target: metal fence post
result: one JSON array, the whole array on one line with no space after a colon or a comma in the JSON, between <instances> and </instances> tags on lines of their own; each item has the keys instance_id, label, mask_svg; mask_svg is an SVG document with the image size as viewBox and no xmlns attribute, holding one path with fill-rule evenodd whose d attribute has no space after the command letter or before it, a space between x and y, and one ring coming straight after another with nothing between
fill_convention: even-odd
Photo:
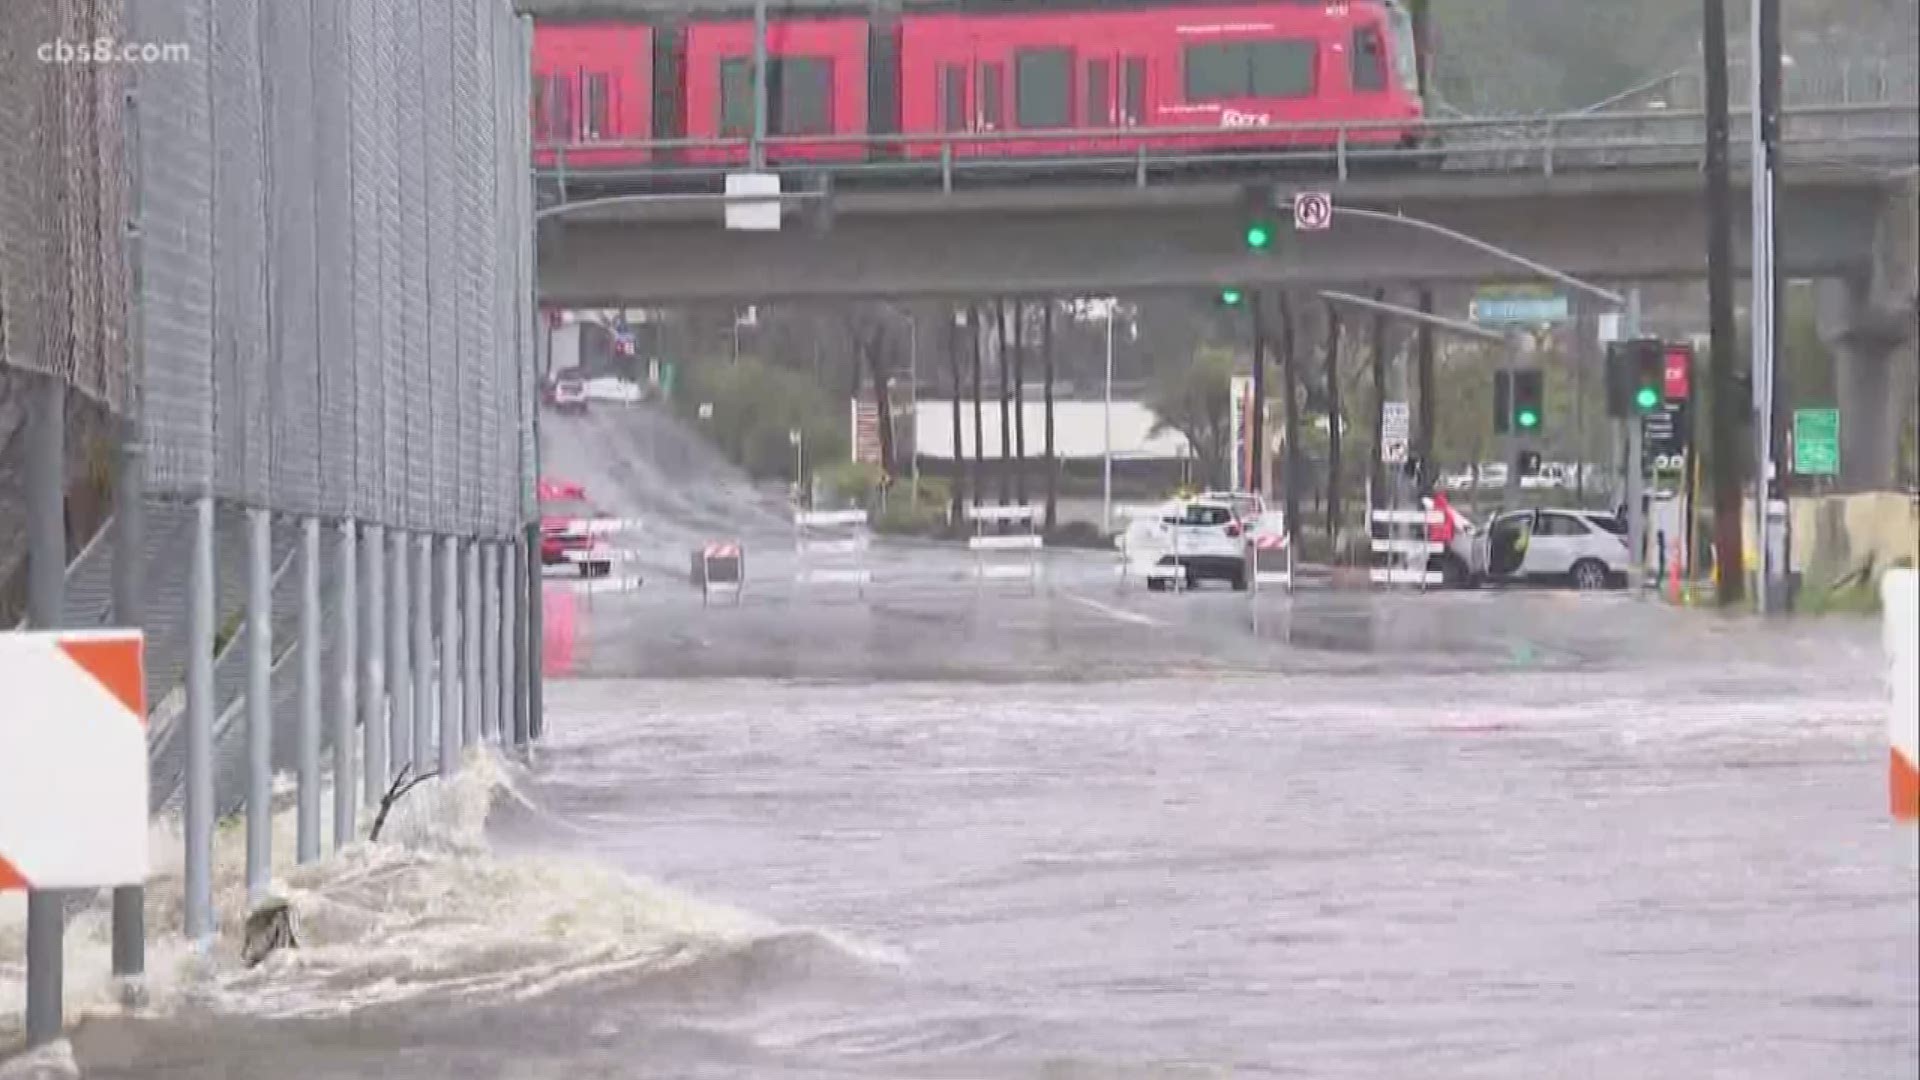
<instances>
[{"instance_id":1,"label":"metal fence post","mask_svg":"<svg viewBox=\"0 0 1920 1080\"><path fill-rule=\"evenodd\" d=\"M540 582L538 526L529 525L520 546L516 580L519 615L512 630L514 687L511 743L517 748L526 746L529 740L533 685L537 680L534 664Z\"/></svg>"},{"instance_id":2,"label":"metal fence post","mask_svg":"<svg viewBox=\"0 0 1920 1080\"><path fill-rule=\"evenodd\" d=\"M483 627L481 571L481 542L471 539L460 541L463 596L461 617L462 675L462 699L463 748L480 744L483 712L483 696L481 666Z\"/></svg>"},{"instance_id":3,"label":"metal fence post","mask_svg":"<svg viewBox=\"0 0 1920 1080\"><path fill-rule=\"evenodd\" d=\"M272 618L272 514L266 509L250 508L246 511L247 535L246 714L247 723L246 878L248 906L260 903L269 892L271 872L271 669L273 649Z\"/></svg>"},{"instance_id":4,"label":"metal fence post","mask_svg":"<svg viewBox=\"0 0 1920 1080\"><path fill-rule=\"evenodd\" d=\"M521 563L517 543L510 539L501 542L499 549L500 618L494 646L497 658L496 738L503 747L511 747L514 710L515 664L514 629L517 624L516 590Z\"/></svg>"},{"instance_id":5,"label":"metal fence post","mask_svg":"<svg viewBox=\"0 0 1920 1080\"><path fill-rule=\"evenodd\" d=\"M386 613L385 579L386 545L384 528L376 524L365 524L361 530L361 558L365 580L360 606L363 617L359 643L361 654L360 708L362 736L363 802L370 808L377 807L385 793L388 780L385 704L386 645L384 636Z\"/></svg>"},{"instance_id":6,"label":"metal fence post","mask_svg":"<svg viewBox=\"0 0 1920 1080\"><path fill-rule=\"evenodd\" d=\"M117 451L114 502L113 622L122 627L145 627L147 619L143 601L145 582L145 538L146 458L138 419L123 419ZM129 1000L137 1002L141 995L135 982L144 976L145 945L144 886L118 886L112 894L112 972L122 982Z\"/></svg>"},{"instance_id":7,"label":"metal fence post","mask_svg":"<svg viewBox=\"0 0 1920 1080\"><path fill-rule=\"evenodd\" d=\"M333 841L336 852L351 842L356 832L353 755L353 740L357 698L358 622L357 597L357 523L349 517L339 522L335 620L335 699L331 711L333 742Z\"/></svg>"},{"instance_id":8,"label":"metal fence post","mask_svg":"<svg viewBox=\"0 0 1920 1080\"><path fill-rule=\"evenodd\" d=\"M417 769L425 771L433 760L435 677L432 624L433 617L434 539L430 534L416 537L412 578L414 594L411 598L413 683L413 759Z\"/></svg>"},{"instance_id":9,"label":"metal fence post","mask_svg":"<svg viewBox=\"0 0 1920 1080\"><path fill-rule=\"evenodd\" d=\"M527 682L526 704L527 712L522 743L530 744L541 736L544 728L544 658L544 586L539 550L540 537L538 523L528 525L527 586L527 631L525 635L526 654L521 667Z\"/></svg>"},{"instance_id":10,"label":"metal fence post","mask_svg":"<svg viewBox=\"0 0 1920 1080\"><path fill-rule=\"evenodd\" d=\"M320 756L321 752L322 620L321 584L322 572L321 521L316 517L306 517L301 520L301 585L299 646L299 705L297 821L296 856L301 864L319 859L321 852Z\"/></svg>"},{"instance_id":11,"label":"metal fence post","mask_svg":"<svg viewBox=\"0 0 1920 1080\"><path fill-rule=\"evenodd\" d=\"M64 624L67 539L65 524L65 425L66 385L58 375L44 374L31 376L36 380L27 466L26 518L29 543L29 621L35 630L55 630ZM61 1033L64 984L64 895L58 891L34 890L28 895L27 959L27 1035L30 1046L51 1041Z\"/></svg>"},{"instance_id":12,"label":"metal fence post","mask_svg":"<svg viewBox=\"0 0 1920 1080\"><path fill-rule=\"evenodd\" d=\"M499 658L498 648L500 609L499 574L500 570L499 549L494 541L483 541L480 545L481 630L476 645L480 653L480 737L483 742L492 740L496 736L500 701L498 692Z\"/></svg>"},{"instance_id":13,"label":"metal fence post","mask_svg":"<svg viewBox=\"0 0 1920 1080\"><path fill-rule=\"evenodd\" d=\"M443 778L451 778L458 768L460 748L461 714L459 695L459 541L449 535L441 539L440 564L440 626L439 715L438 724L440 769Z\"/></svg>"},{"instance_id":14,"label":"metal fence post","mask_svg":"<svg viewBox=\"0 0 1920 1080\"><path fill-rule=\"evenodd\" d=\"M216 574L214 556L215 502L209 494L195 499L195 524L189 580L189 632L187 669L186 762L184 785L184 879L183 915L186 936L204 950L214 933L211 874L213 832L212 733L216 704L212 677L216 629Z\"/></svg>"},{"instance_id":15,"label":"metal fence post","mask_svg":"<svg viewBox=\"0 0 1920 1080\"><path fill-rule=\"evenodd\" d=\"M395 530L390 537L388 557L390 562L385 599L388 623L386 632L387 676L389 715L387 742L390 772L396 776L402 766L414 764L413 749L413 686L410 672L408 603L409 597L409 543L405 533Z\"/></svg>"}]
</instances>

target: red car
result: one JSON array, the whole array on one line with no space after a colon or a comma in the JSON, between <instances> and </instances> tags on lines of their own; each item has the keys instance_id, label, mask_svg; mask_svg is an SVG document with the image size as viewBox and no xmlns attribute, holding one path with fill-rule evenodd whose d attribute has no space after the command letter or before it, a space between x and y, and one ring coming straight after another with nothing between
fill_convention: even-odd
<instances>
[{"instance_id":1,"label":"red car","mask_svg":"<svg viewBox=\"0 0 1920 1080\"><path fill-rule=\"evenodd\" d=\"M590 531L589 523L602 516L587 500L584 488L577 484L542 480L537 489L541 510L541 553L543 566L576 564L582 577L603 577L611 572L611 559L595 559L590 556L600 545L599 539Z\"/></svg>"}]
</instances>

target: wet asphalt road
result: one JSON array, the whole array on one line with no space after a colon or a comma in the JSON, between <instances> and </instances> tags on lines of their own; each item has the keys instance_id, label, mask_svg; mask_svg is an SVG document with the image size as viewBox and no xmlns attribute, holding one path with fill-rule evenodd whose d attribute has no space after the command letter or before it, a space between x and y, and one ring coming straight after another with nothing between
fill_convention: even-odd
<instances>
[{"instance_id":1,"label":"wet asphalt road","mask_svg":"<svg viewBox=\"0 0 1920 1080\"><path fill-rule=\"evenodd\" d=\"M1882 669L1875 626L1846 620L1777 625L1677 611L1620 595L1486 593L1382 596L1315 589L1253 601L1223 590L1168 597L1120 587L1103 552L1053 552L1042 588L974 585L962 550L881 544L869 593L794 587L790 539L772 511L744 523L704 488L670 511L641 588L586 596L557 580L549 615L567 628L544 748L494 801L487 853L423 854L404 890L358 868L324 869L312 886L321 942L286 967L172 1004L161 1019L90 1021L74 1037L86 1076L392 1078L1120 1078L1167 1077L1912 1079L1920 1076L1920 919L1913 834L1885 821ZM431 973L425 954L355 959L378 942L326 936L346 905L420 909L407 930L460 963ZM747 540L751 572L741 605L708 607L684 581L685 547L718 531ZM330 1016L326 1004L376 989L383 1005ZM614 484L624 451L575 457Z\"/></svg>"}]
</instances>

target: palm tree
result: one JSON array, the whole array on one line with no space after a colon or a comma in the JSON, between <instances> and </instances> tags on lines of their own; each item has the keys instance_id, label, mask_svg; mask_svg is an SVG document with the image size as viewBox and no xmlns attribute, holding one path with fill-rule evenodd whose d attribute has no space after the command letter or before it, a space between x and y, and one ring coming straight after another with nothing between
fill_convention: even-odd
<instances>
[{"instance_id":1,"label":"palm tree","mask_svg":"<svg viewBox=\"0 0 1920 1080\"><path fill-rule=\"evenodd\" d=\"M1339 375L1339 357L1342 327L1339 313L1330 301L1326 303L1327 334L1324 355L1329 433L1327 515L1327 533L1330 544L1337 545L1341 525L1342 441L1342 414Z\"/></svg>"},{"instance_id":2,"label":"palm tree","mask_svg":"<svg viewBox=\"0 0 1920 1080\"><path fill-rule=\"evenodd\" d=\"M965 493L967 489L966 464L962 434L962 411L963 379L958 338L960 317L958 309L950 308L946 311L945 351L951 382L951 409L953 452L953 468L950 518L956 524L964 520Z\"/></svg>"},{"instance_id":3,"label":"palm tree","mask_svg":"<svg viewBox=\"0 0 1920 1080\"><path fill-rule=\"evenodd\" d=\"M984 310L982 306L969 305L969 333L971 340L974 446L975 461L971 490L974 506L982 505L984 501L986 466L984 454L983 341L984 326L983 322Z\"/></svg>"},{"instance_id":4,"label":"palm tree","mask_svg":"<svg viewBox=\"0 0 1920 1080\"><path fill-rule=\"evenodd\" d=\"M1045 527L1051 533L1057 526L1057 494L1059 466L1056 455L1055 432L1055 374L1053 329L1054 325L1054 303L1050 300L1044 303L1041 330L1041 351L1043 372L1044 446L1046 468L1045 481Z\"/></svg>"},{"instance_id":5,"label":"palm tree","mask_svg":"<svg viewBox=\"0 0 1920 1080\"><path fill-rule=\"evenodd\" d=\"M1024 399L1025 367L1025 315L1027 310L1024 302L1016 300L1013 305L1012 344L1012 379L1016 470L1014 480L1016 505L1026 506L1028 502L1027 483L1027 462Z\"/></svg>"},{"instance_id":6,"label":"palm tree","mask_svg":"<svg viewBox=\"0 0 1920 1080\"><path fill-rule=\"evenodd\" d=\"M1012 457L1011 403L1012 389L1008 345L1010 339L1005 301L995 301L995 351L1000 380L999 392L1001 460L997 487L1000 506L1007 506L1010 501L1010 468Z\"/></svg>"}]
</instances>

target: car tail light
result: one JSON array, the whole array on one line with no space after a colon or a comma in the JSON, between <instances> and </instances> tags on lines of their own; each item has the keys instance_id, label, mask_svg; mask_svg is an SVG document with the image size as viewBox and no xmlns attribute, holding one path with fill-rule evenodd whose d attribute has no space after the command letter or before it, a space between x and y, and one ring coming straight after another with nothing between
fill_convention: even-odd
<instances>
[{"instance_id":1,"label":"car tail light","mask_svg":"<svg viewBox=\"0 0 1920 1080\"><path fill-rule=\"evenodd\" d=\"M1237 524L1230 524L1226 526L1225 533L1228 538L1236 538L1240 537L1242 532L1241 527Z\"/></svg>"}]
</instances>

